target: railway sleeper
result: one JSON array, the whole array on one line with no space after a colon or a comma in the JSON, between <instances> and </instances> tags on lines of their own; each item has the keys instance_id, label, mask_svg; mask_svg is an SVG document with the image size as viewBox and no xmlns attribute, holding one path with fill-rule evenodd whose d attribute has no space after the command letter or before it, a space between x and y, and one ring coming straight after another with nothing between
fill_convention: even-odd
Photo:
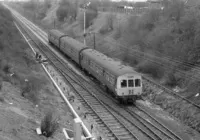
<instances>
[{"instance_id":1,"label":"railway sleeper","mask_svg":"<svg viewBox=\"0 0 200 140\"><path fill-rule=\"evenodd\" d=\"M102 105L98 103L94 102L95 103L91 103L93 108L98 109L102 108Z\"/></svg>"},{"instance_id":2,"label":"railway sleeper","mask_svg":"<svg viewBox=\"0 0 200 140\"><path fill-rule=\"evenodd\" d=\"M129 132L126 132L128 131L124 128L116 128L111 130L115 133L121 134L119 135L124 134L129 134Z\"/></svg>"},{"instance_id":3,"label":"railway sleeper","mask_svg":"<svg viewBox=\"0 0 200 140\"><path fill-rule=\"evenodd\" d=\"M95 109L95 112L99 114L99 113L103 113L107 111L104 110L101 110L101 111L97 109Z\"/></svg>"},{"instance_id":4,"label":"railway sleeper","mask_svg":"<svg viewBox=\"0 0 200 140\"><path fill-rule=\"evenodd\" d=\"M114 118L110 115L101 115L101 118L107 120L113 119Z\"/></svg>"},{"instance_id":5,"label":"railway sleeper","mask_svg":"<svg viewBox=\"0 0 200 140\"><path fill-rule=\"evenodd\" d=\"M116 123L116 120L112 119L113 120L106 120L107 126L108 124L112 124Z\"/></svg>"},{"instance_id":6,"label":"railway sleeper","mask_svg":"<svg viewBox=\"0 0 200 140\"><path fill-rule=\"evenodd\" d=\"M121 126L121 124L117 122L118 123L112 123L106 124L110 127L119 126Z\"/></svg>"},{"instance_id":7,"label":"railway sleeper","mask_svg":"<svg viewBox=\"0 0 200 140\"><path fill-rule=\"evenodd\" d=\"M126 132L115 132L117 133L114 132L116 136L120 138L120 140L126 138L132 138L132 136L129 132L125 131Z\"/></svg>"},{"instance_id":8,"label":"railway sleeper","mask_svg":"<svg viewBox=\"0 0 200 140\"><path fill-rule=\"evenodd\" d=\"M113 124L108 124L109 127L115 127L113 128L118 127L121 125L119 123L115 123Z\"/></svg>"},{"instance_id":9,"label":"railway sleeper","mask_svg":"<svg viewBox=\"0 0 200 140\"><path fill-rule=\"evenodd\" d=\"M107 126L103 123L99 124L100 127L105 128Z\"/></svg>"},{"instance_id":10,"label":"railway sleeper","mask_svg":"<svg viewBox=\"0 0 200 140\"><path fill-rule=\"evenodd\" d=\"M116 128L117 129L122 127L119 125L111 125L113 126L109 126L109 128L114 129Z\"/></svg>"},{"instance_id":11,"label":"railway sleeper","mask_svg":"<svg viewBox=\"0 0 200 140\"><path fill-rule=\"evenodd\" d=\"M130 135L131 136L126 136L120 137L120 140L134 140L132 136Z\"/></svg>"},{"instance_id":12,"label":"railway sleeper","mask_svg":"<svg viewBox=\"0 0 200 140\"><path fill-rule=\"evenodd\" d=\"M106 121L114 120L112 116L107 116L109 117L103 116L101 116L102 119Z\"/></svg>"}]
</instances>

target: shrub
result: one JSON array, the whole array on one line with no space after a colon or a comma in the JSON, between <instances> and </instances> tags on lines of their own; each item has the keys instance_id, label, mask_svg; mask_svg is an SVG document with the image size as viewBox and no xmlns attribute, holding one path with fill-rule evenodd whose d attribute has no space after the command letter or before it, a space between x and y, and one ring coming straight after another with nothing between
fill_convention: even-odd
<instances>
[{"instance_id":1,"label":"shrub","mask_svg":"<svg viewBox=\"0 0 200 140\"><path fill-rule=\"evenodd\" d=\"M10 71L11 66L10 65L7 60L4 60L0 59L0 70L1 70L6 74L8 74Z\"/></svg>"},{"instance_id":2,"label":"shrub","mask_svg":"<svg viewBox=\"0 0 200 140\"><path fill-rule=\"evenodd\" d=\"M93 20L97 17L98 14L97 11L86 11L86 15L85 28L87 28L92 25ZM79 23L80 23L82 29L84 29L84 14L80 15L79 19Z\"/></svg>"},{"instance_id":3,"label":"shrub","mask_svg":"<svg viewBox=\"0 0 200 140\"><path fill-rule=\"evenodd\" d=\"M116 26L115 32L113 36L113 38L117 40L118 39L121 37L122 33L122 28L123 27L119 26L117 28Z\"/></svg>"},{"instance_id":4,"label":"shrub","mask_svg":"<svg viewBox=\"0 0 200 140\"><path fill-rule=\"evenodd\" d=\"M163 76L164 72L163 68L160 66L153 63L151 63L147 61L143 62L137 65L137 71L144 73L150 74L152 77L157 78L161 78Z\"/></svg>"},{"instance_id":5,"label":"shrub","mask_svg":"<svg viewBox=\"0 0 200 140\"><path fill-rule=\"evenodd\" d=\"M41 9L41 11L40 9L37 15L37 18L41 20L42 19L46 16L46 10L45 9Z\"/></svg>"},{"instance_id":6,"label":"shrub","mask_svg":"<svg viewBox=\"0 0 200 140\"><path fill-rule=\"evenodd\" d=\"M0 91L2 88L3 79L1 77L1 73L0 76Z\"/></svg>"},{"instance_id":7,"label":"shrub","mask_svg":"<svg viewBox=\"0 0 200 140\"><path fill-rule=\"evenodd\" d=\"M38 91L34 89L34 85L32 83L28 82L26 82L22 88L22 90L21 95L26 98L33 102L33 103L37 104L39 99L38 96Z\"/></svg>"},{"instance_id":8,"label":"shrub","mask_svg":"<svg viewBox=\"0 0 200 140\"><path fill-rule=\"evenodd\" d=\"M4 98L1 94L0 97L0 102L4 103L2 102L4 102Z\"/></svg>"},{"instance_id":9,"label":"shrub","mask_svg":"<svg viewBox=\"0 0 200 140\"><path fill-rule=\"evenodd\" d=\"M41 122L41 129L42 135L46 136L44 137L49 137L53 136L53 135L59 127L59 125L56 118L53 118L53 114L50 110L45 116Z\"/></svg>"},{"instance_id":10,"label":"shrub","mask_svg":"<svg viewBox=\"0 0 200 140\"><path fill-rule=\"evenodd\" d=\"M26 80L25 82L23 78L21 81L21 95L26 98L30 100L31 101L36 104L37 102L38 104L39 98L39 92L40 90L46 82L45 79L38 78L38 77L31 76L26 78L28 79L27 83Z\"/></svg>"},{"instance_id":11,"label":"shrub","mask_svg":"<svg viewBox=\"0 0 200 140\"><path fill-rule=\"evenodd\" d=\"M8 64L6 64L3 69L3 70L7 75L10 71L11 66Z\"/></svg>"},{"instance_id":12,"label":"shrub","mask_svg":"<svg viewBox=\"0 0 200 140\"><path fill-rule=\"evenodd\" d=\"M139 58L137 56L133 55L129 55L129 51L128 53L129 49L128 49L124 52L123 57L123 61L127 62L132 65L137 65L139 62Z\"/></svg>"},{"instance_id":13,"label":"shrub","mask_svg":"<svg viewBox=\"0 0 200 140\"><path fill-rule=\"evenodd\" d=\"M175 76L175 71L173 71L169 72L166 76L166 80L164 84L169 86L172 87L176 86L178 83L178 82Z\"/></svg>"},{"instance_id":14,"label":"shrub","mask_svg":"<svg viewBox=\"0 0 200 140\"><path fill-rule=\"evenodd\" d=\"M115 18L113 14L108 15L106 17L106 21L105 25L101 28L99 32L102 34L104 34L108 32L113 30L113 28L114 18Z\"/></svg>"},{"instance_id":15,"label":"shrub","mask_svg":"<svg viewBox=\"0 0 200 140\"><path fill-rule=\"evenodd\" d=\"M32 1L34 0L24 3L23 8L27 10L34 11L35 11L35 10L37 6L37 5L36 1Z\"/></svg>"},{"instance_id":16,"label":"shrub","mask_svg":"<svg viewBox=\"0 0 200 140\"><path fill-rule=\"evenodd\" d=\"M69 18L69 17L74 20L76 20L77 13L77 9L75 5L72 3L68 1L64 0L62 0L59 7L56 12L56 14L58 18L59 21L64 21L65 18Z\"/></svg>"}]
</instances>

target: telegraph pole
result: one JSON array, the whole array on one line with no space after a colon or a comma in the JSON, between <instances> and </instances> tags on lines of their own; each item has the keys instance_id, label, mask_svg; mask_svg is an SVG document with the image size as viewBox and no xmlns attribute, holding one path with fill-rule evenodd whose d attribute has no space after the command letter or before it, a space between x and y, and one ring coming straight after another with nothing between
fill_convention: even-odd
<instances>
[{"instance_id":1,"label":"telegraph pole","mask_svg":"<svg viewBox=\"0 0 200 140\"><path fill-rule=\"evenodd\" d=\"M54 30L55 28L55 17L54 19Z\"/></svg>"},{"instance_id":2,"label":"telegraph pole","mask_svg":"<svg viewBox=\"0 0 200 140\"><path fill-rule=\"evenodd\" d=\"M85 15L86 7L84 5L84 45L86 45L85 38Z\"/></svg>"},{"instance_id":3,"label":"telegraph pole","mask_svg":"<svg viewBox=\"0 0 200 140\"><path fill-rule=\"evenodd\" d=\"M86 15L85 11L86 13L86 9L90 4L92 2L88 2L88 3L84 5L84 44L86 45L85 37L86 35L85 29L86 27L86 22L85 24L86 20Z\"/></svg>"},{"instance_id":4,"label":"telegraph pole","mask_svg":"<svg viewBox=\"0 0 200 140\"><path fill-rule=\"evenodd\" d=\"M93 33L94 45L94 49L96 49L96 45L95 36L95 32Z\"/></svg>"}]
</instances>

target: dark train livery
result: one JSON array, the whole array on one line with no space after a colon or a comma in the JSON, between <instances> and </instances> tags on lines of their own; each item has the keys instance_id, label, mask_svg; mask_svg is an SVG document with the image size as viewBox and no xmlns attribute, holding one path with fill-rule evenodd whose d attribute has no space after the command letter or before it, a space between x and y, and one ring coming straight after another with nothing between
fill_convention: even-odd
<instances>
[{"instance_id":1,"label":"dark train livery","mask_svg":"<svg viewBox=\"0 0 200 140\"><path fill-rule=\"evenodd\" d=\"M54 45L58 48L65 54L69 56L72 60L76 62L79 66L92 75L97 79L111 91L120 102L135 101L137 97L141 95L142 93L142 82L141 75L133 70L131 67L123 65L120 61L112 59L101 53L84 45L84 44L68 36L57 30L50 30L48 34L49 43Z\"/></svg>"}]
</instances>

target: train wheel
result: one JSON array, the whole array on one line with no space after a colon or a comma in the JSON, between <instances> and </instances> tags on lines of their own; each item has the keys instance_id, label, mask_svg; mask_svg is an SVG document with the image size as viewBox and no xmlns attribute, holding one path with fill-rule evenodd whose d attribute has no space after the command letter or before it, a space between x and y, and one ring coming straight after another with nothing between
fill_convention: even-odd
<instances>
[{"instance_id":1,"label":"train wheel","mask_svg":"<svg viewBox=\"0 0 200 140\"><path fill-rule=\"evenodd\" d=\"M130 99L131 102L130 103L134 105L137 99L136 95L135 97L134 95L132 99Z\"/></svg>"},{"instance_id":2,"label":"train wheel","mask_svg":"<svg viewBox=\"0 0 200 140\"><path fill-rule=\"evenodd\" d=\"M123 104L123 102L122 98L119 98L118 100L120 104Z\"/></svg>"}]
</instances>

